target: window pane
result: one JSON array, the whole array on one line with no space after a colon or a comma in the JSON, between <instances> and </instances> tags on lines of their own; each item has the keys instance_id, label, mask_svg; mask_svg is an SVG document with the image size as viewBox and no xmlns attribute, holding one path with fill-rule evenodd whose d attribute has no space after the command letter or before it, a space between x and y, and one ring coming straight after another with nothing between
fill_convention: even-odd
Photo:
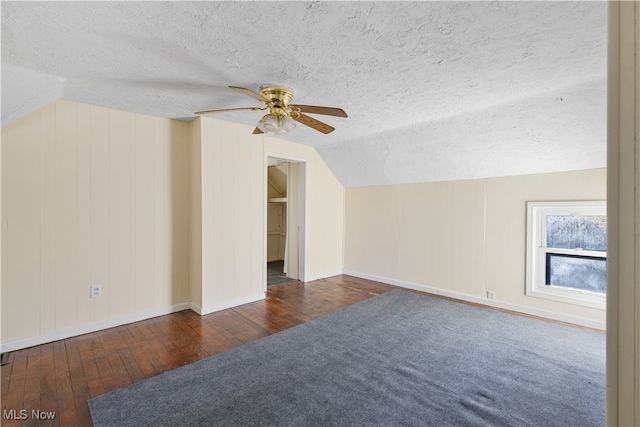
<instances>
[{"instance_id":1,"label":"window pane","mask_svg":"<svg viewBox=\"0 0 640 427\"><path fill-rule=\"evenodd\" d=\"M606 293L606 258L572 256L572 255L551 254L547 253L546 285L603 293Z\"/></svg>"},{"instance_id":2,"label":"window pane","mask_svg":"<svg viewBox=\"0 0 640 427\"><path fill-rule=\"evenodd\" d=\"M606 216L600 216L592 215L588 216L558 215L548 215L546 218L546 247L550 248L571 249L581 248L585 250L598 251L606 251Z\"/></svg>"}]
</instances>

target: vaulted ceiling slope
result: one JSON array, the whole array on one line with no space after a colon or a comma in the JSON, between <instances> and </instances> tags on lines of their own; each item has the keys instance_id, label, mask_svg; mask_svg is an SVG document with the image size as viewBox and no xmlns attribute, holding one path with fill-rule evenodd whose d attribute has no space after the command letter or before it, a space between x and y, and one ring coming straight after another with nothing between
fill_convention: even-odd
<instances>
[{"instance_id":1,"label":"vaulted ceiling slope","mask_svg":"<svg viewBox=\"0 0 640 427\"><path fill-rule=\"evenodd\" d=\"M605 167L606 163L606 67L607 3L601 2L121 2L2 2L2 119L4 125L59 98L169 118L192 120L196 110L261 106L257 101L229 89L229 84L257 90L262 83L284 84L296 90L296 103L342 107L350 118L315 116L337 128L327 136L301 125L281 138L314 146L346 187L489 177ZM255 125L263 113L250 111L215 116L221 119Z\"/></svg>"}]
</instances>

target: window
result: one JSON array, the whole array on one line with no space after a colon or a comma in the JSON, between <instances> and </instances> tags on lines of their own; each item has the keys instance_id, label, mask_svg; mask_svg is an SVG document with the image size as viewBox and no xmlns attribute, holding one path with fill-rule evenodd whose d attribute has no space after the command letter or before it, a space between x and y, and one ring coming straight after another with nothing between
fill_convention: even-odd
<instances>
[{"instance_id":1,"label":"window","mask_svg":"<svg viewBox=\"0 0 640 427\"><path fill-rule=\"evenodd\" d=\"M527 276L526 295L604 309L606 305L606 201L592 202L528 202L527 225Z\"/></svg>"}]
</instances>

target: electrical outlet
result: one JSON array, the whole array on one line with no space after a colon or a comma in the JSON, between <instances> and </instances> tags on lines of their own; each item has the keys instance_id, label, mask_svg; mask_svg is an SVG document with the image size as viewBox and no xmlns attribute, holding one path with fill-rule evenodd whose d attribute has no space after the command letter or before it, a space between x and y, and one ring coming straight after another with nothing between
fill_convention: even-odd
<instances>
[{"instance_id":1,"label":"electrical outlet","mask_svg":"<svg viewBox=\"0 0 640 427\"><path fill-rule=\"evenodd\" d=\"M493 291L487 291L486 295L487 297L487 299L491 300L495 300L495 292Z\"/></svg>"},{"instance_id":2,"label":"electrical outlet","mask_svg":"<svg viewBox=\"0 0 640 427\"><path fill-rule=\"evenodd\" d=\"M90 297L93 298L97 298L102 296L102 285L100 284L90 285Z\"/></svg>"}]
</instances>

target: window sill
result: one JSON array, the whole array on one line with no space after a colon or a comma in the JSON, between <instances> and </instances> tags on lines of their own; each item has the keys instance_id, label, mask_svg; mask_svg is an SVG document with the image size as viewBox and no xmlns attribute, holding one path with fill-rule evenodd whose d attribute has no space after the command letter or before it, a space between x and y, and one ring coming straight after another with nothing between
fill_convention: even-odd
<instances>
[{"instance_id":1,"label":"window sill","mask_svg":"<svg viewBox=\"0 0 640 427\"><path fill-rule=\"evenodd\" d=\"M602 310L606 310L606 296L587 292L560 288L551 288L541 290L535 289L531 290L527 290L526 295L532 297L539 298L575 305L583 306Z\"/></svg>"}]
</instances>

